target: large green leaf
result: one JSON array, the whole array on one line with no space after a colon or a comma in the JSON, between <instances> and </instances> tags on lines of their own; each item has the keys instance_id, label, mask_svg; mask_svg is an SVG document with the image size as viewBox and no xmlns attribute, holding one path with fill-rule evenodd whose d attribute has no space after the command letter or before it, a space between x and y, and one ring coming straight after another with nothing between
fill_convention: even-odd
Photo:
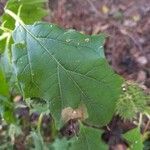
<instances>
[{"instance_id":1,"label":"large green leaf","mask_svg":"<svg viewBox=\"0 0 150 150\"><path fill-rule=\"evenodd\" d=\"M77 108L80 105L84 103L86 105L89 117L86 121L91 124L103 126L109 122L113 115L116 101L120 93L120 89L122 80L119 76L115 74L109 66L105 58L103 50L104 38L103 34L90 36L88 35L84 35L73 30L64 30L54 25L46 23L36 23L33 25L26 25L17 27L13 34L14 41L15 43L12 48L13 53L12 51L15 72L16 72L20 87L22 91L25 98L32 97L39 97L49 101L50 103L50 110L52 114L58 123L60 123L62 110L67 107Z\"/></svg>"}]
</instances>

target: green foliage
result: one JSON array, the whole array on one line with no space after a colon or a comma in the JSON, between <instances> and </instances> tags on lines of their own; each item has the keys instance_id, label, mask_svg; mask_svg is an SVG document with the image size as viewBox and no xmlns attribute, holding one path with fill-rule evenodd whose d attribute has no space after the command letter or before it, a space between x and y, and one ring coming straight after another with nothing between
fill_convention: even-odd
<instances>
[{"instance_id":1,"label":"green foliage","mask_svg":"<svg viewBox=\"0 0 150 150\"><path fill-rule=\"evenodd\" d=\"M47 15L47 11L44 8L44 3L48 1L46 0L9 0L7 3L6 8L10 10L19 15L24 22L28 24L35 23L33 22L38 21L40 20L45 16ZM0 30L0 35L1 33L0 40L0 53L2 53L5 49L6 41L9 37L10 36L5 34L9 33L15 28L16 20L15 20L7 14L5 12L4 14L1 18L2 22L3 22L2 27L4 27L0 29L4 30L4 32ZM5 37L2 35L6 35ZM9 42L9 44L11 43L13 42Z\"/></svg>"},{"instance_id":2,"label":"green foliage","mask_svg":"<svg viewBox=\"0 0 150 150\"><path fill-rule=\"evenodd\" d=\"M69 149L71 145L71 141L66 139L67 138L62 138L64 139L57 139L53 142L54 143L50 145L50 148L53 150L61 150L59 149L64 150L69 150Z\"/></svg>"},{"instance_id":3,"label":"green foliage","mask_svg":"<svg viewBox=\"0 0 150 150\"><path fill-rule=\"evenodd\" d=\"M18 126L14 124L10 124L8 132L8 134L11 140L11 143L14 143L15 142L15 138L20 135L22 134L22 130L21 130L20 126Z\"/></svg>"},{"instance_id":4,"label":"green foliage","mask_svg":"<svg viewBox=\"0 0 150 150\"><path fill-rule=\"evenodd\" d=\"M34 144L34 148L30 148L33 150L48 150L47 145L46 147L46 143L45 145L42 137L40 133L35 132L31 132L30 136L31 136Z\"/></svg>"},{"instance_id":5,"label":"green foliage","mask_svg":"<svg viewBox=\"0 0 150 150\"><path fill-rule=\"evenodd\" d=\"M48 1L46 0L30 0L32 1L28 0L9 0L7 4L6 8L14 12L15 14L19 14L20 17L25 23L30 24L40 20L45 16L46 16L47 13L45 9L44 8L44 3ZM5 27L6 27L13 30L15 26L15 20L10 16L6 14L4 14L2 18L2 21L5 22ZM21 11L19 9L20 6L22 6Z\"/></svg>"},{"instance_id":6,"label":"green foliage","mask_svg":"<svg viewBox=\"0 0 150 150\"><path fill-rule=\"evenodd\" d=\"M0 85L1 83L0 90L0 97L8 97L9 96L9 92L8 85L7 85L5 77L1 67L0 65Z\"/></svg>"},{"instance_id":7,"label":"green foliage","mask_svg":"<svg viewBox=\"0 0 150 150\"><path fill-rule=\"evenodd\" d=\"M119 98L117 102L116 108L117 114L119 114L122 118L126 120L128 119L130 120L134 118L138 112L144 113L142 112L144 112L147 105L148 96L145 94L144 93L140 87L135 83L131 82L125 82L127 83L123 84L122 89L123 90L122 93Z\"/></svg>"},{"instance_id":8,"label":"green foliage","mask_svg":"<svg viewBox=\"0 0 150 150\"><path fill-rule=\"evenodd\" d=\"M70 150L92 150L94 147L94 150L107 150L108 148L103 142L101 139L102 131L92 128L81 125L80 126L80 130L79 135L76 139L72 144Z\"/></svg>"},{"instance_id":9,"label":"green foliage","mask_svg":"<svg viewBox=\"0 0 150 150\"><path fill-rule=\"evenodd\" d=\"M0 150L4 150L8 149L9 150L13 150L13 144L11 142L10 137L8 133L9 131L8 130L4 131L3 130L3 129L0 130L1 131L0 134ZM4 126L0 125L1 127L1 128Z\"/></svg>"},{"instance_id":10,"label":"green foliage","mask_svg":"<svg viewBox=\"0 0 150 150\"><path fill-rule=\"evenodd\" d=\"M9 123L14 122L15 120L13 112L13 105L11 101L10 102L9 88L7 83L3 72L1 68L1 65L0 67L0 115L2 115L5 120Z\"/></svg>"},{"instance_id":11,"label":"green foliage","mask_svg":"<svg viewBox=\"0 0 150 150\"><path fill-rule=\"evenodd\" d=\"M14 73L14 69L12 68L11 49L11 43L13 43L11 36L12 31L15 27L16 20L12 19L8 14L4 13L1 17L2 24L0 27L0 54L3 53L0 57L0 63L1 67L0 74L0 84L1 84L0 88L1 112L2 113L4 118L9 122L13 122L14 120L13 112L14 112L12 103L10 97L9 93L11 93L11 95L20 93L19 92L19 91L16 80L16 77ZM46 14L46 10L44 8L44 3L48 0L34 0L30 1L26 0L9 0L7 3L6 8L11 10L20 16L24 22L28 23L32 23L35 21L41 20ZM4 80L3 78L5 78L5 82Z\"/></svg>"},{"instance_id":12,"label":"green foliage","mask_svg":"<svg viewBox=\"0 0 150 150\"><path fill-rule=\"evenodd\" d=\"M84 35L73 30L64 30L54 25L46 23L36 23L33 25L21 25L17 27L13 34L13 38L15 43L12 48L12 55L14 64L14 68L16 72L19 84L25 98L34 97L38 97L49 101L50 105L50 111L59 126L61 118L61 113L64 108L69 107L75 108L79 107L82 103L86 105L88 112L89 117L87 122L94 125L102 126L109 122L112 117L114 111L116 100L120 93L120 88L122 80L119 76L115 74L109 66L104 56L103 51L104 35L98 35L92 36Z\"/></svg>"},{"instance_id":13,"label":"green foliage","mask_svg":"<svg viewBox=\"0 0 150 150\"><path fill-rule=\"evenodd\" d=\"M4 73L4 75L6 79L6 81L8 85L9 91L13 91L15 89L18 91L16 76L15 77L13 66L12 68L11 57L11 53L9 48L8 46L7 48L8 44L5 49L5 52L1 55L1 59L0 61L2 68L2 69Z\"/></svg>"},{"instance_id":14,"label":"green foliage","mask_svg":"<svg viewBox=\"0 0 150 150\"><path fill-rule=\"evenodd\" d=\"M89 127L83 126L85 125L80 124L80 131L78 135L72 139L70 140L64 139L66 138L60 139L55 139L57 140L53 143L51 148L55 150L61 150L59 149L66 150L92 150L94 147L94 150L107 150L108 148L106 144L101 140L102 131L100 130Z\"/></svg>"},{"instance_id":15,"label":"green foliage","mask_svg":"<svg viewBox=\"0 0 150 150\"><path fill-rule=\"evenodd\" d=\"M6 39L9 35L9 33L3 32L1 29L0 32L0 54L4 52L6 44Z\"/></svg>"},{"instance_id":16,"label":"green foliage","mask_svg":"<svg viewBox=\"0 0 150 150\"><path fill-rule=\"evenodd\" d=\"M40 114L42 113L45 114L49 114L50 112L49 107L49 103L46 103L48 102L42 99L37 98L33 98L31 99L26 99L26 103L27 105L30 109L30 113L33 114L31 113L36 112Z\"/></svg>"},{"instance_id":17,"label":"green foliage","mask_svg":"<svg viewBox=\"0 0 150 150\"><path fill-rule=\"evenodd\" d=\"M130 149L131 150L142 150L143 149L143 145L142 136L140 132L140 129L138 128L134 128L136 129L133 129L124 134L124 137L128 142Z\"/></svg>"},{"instance_id":18,"label":"green foliage","mask_svg":"<svg viewBox=\"0 0 150 150\"><path fill-rule=\"evenodd\" d=\"M150 138L144 142L144 149L142 150L149 150L150 146Z\"/></svg>"}]
</instances>

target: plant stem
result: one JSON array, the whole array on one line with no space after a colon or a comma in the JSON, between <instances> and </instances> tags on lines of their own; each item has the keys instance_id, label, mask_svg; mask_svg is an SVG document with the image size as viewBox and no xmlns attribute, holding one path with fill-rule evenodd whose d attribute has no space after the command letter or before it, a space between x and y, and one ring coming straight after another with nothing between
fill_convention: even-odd
<instances>
[{"instance_id":1,"label":"plant stem","mask_svg":"<svg viewBox=\"0 0 150 150\"><path fill-rule=\"evenodd\" d=\"M0 41L4 39L5 39L10 36L10 33L6 32L4 32L0 37Z\"/></svg>"},{"instance_id":2,"label":"plant stem","mask_svg":"<svg viewBox=\"0 0 150 150\"><path fill-rule=\"evenodd\" d=\"M5 13L11 16L16 22L17 23L22 24L20 25L24 26L24 22L20 19L20 17L10 10L9 9L5 9Z\"/></svg>"},{"instance_id":3,"label":"plant stem","mask_svg":"<svg viewBox=\"0 0 150 150\"><path fill-rule=\"evenodd\" d=\"M10 47L9 43L10 45L11 35L10 33L6 40L5 51L5 53L7 56L9 63L11 63L11 49L9 49L9 45Z\"/></svg>"},{"instance_id":4,"label":"plant stem","mask_svg":"<svg viewBox=\"0 0 150 150\"><path fill-rule=\"evenodd\" d=\"M43 117L43 113L41 113L39 117L37 127L38 133L40 133L41 126Z\"/></svg>"},{"instance_id":5,"label":"plant stem","mask_svg":"<svg viewBox=\"0 0 150 150\"><path fill-rule=\"evenodd\" d=\"M0 29L4 31L5 32L11 33L12 31L12 30L2 26L0 26Z\"/></svg>"},{"instance_id":6,"label":"plant stem","mask_svg":"<svg viewBox=\"0 0 150 150\"><path fill-rule=\"evenodd\" d=\"M17 17L18 15L20 18L21 10L23 5L20 5L18 9Z\"/></svg>"},{"instance_id":7,"label":"plant stem","mask_svg":"<svg viewBox=\"0 0 150 150\"><path fill-rule=\"evenodd\" d=\"M50 129L51 127L51 139L55 139L58 133L57 128L56 130L55 122L53 118L50 119L52 120L51 124Z\"/></svg>"},{"instance_id":8,"label":"plant stem","mask_svg":"<svg viewBox=\"0 0 150 150\"><path fill-rule=\"evenodd\" d=\"M139 115L139 120L138 127L140 128L142 124L142 118L143 116L141 112Z\"/></svg>"}]
</instances>

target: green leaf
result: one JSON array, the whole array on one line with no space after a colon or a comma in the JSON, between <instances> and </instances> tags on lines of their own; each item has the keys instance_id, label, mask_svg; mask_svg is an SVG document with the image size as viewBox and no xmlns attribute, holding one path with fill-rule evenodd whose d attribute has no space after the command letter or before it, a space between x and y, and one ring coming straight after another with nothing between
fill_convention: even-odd
<instances>
[{"instance_id":1,"label":"green leaf","mask_svg":"<svg viewBox=\"0 0 150 150\"><path fill-rule=\"evenodd\" d=\"M42 113L45 114L49 114L50 113L49 110L49 105L46 101L38 99L34 99L32 100L31 100L27 103L30 103L27 105L30 105L30 113L36 112L40 114Z\"/></svg>"},{"instance_id":2,"label":"green leaf","mask_svg":"<svg viewBox=\"0 0 150 150\"><path fill-rule=\"evenodd\" d=\"M10 96L9 95L8 85L7 85L5 77L1 67L0 65L0 96L6 97Z\"/></svg>"},{"instance_id":3,"label":"green leaf","mask_svg":"<svg viewBox=\"0 0 150 150\"><path fill-rule=\"evenodd\" d=\"M33 25L29 25L21 26L17 27L13 34L14 41L15 43L12 47L12 51L15 72L16 72L19 84L23 92L24 98L33 97L38 97L46 100L50 102L50 110L54 118L58 122L55 124L60 125L61 117L61 113L63 109L67 107L78 108L81 104L85 104L87 108L89 118L85 121L90 124L102 126L105 125L109 122L113 115L116 101L120 93L120 88L122 83L122 79L117 75L112 70L109 66L105 58L103 50L104 38L103 34L90 36L88 35L84 35L73 30L64 30L55 25L50 24L46 23L36 23Z\"/></svg>"},{"instance_id":4,"label":"green leaf","mask_svg":"<svg viewBox=\"0 0 150 150\"><path fill-rule=\"evenodd\" d=\"M143 145L142 136L140 132L140 129L138 128L134 128L136 129L133 129L124 134L123 137L128 141L130 148L130 150L142 150L143 149Z\"/></svg>"},{"instance_id":5,"label":"green leaf","mask_svg":"<svg viewBox=\"0 0 150 150\"><path fill-rule=\"evenodd\" d=\"M44 3L48 2L48 0L9 0L6 5L6 8L12 11L16 14L20 13L19 14L20 17L25 23L30 24L35 23L33 22L38 21L42 20L43 17L47 15L48 12L47 11L44 7ZM1 18L3 19L1 19L4 25L2 25L6 28L13 30L15 27L15 22L16 22L12 17L7 14L4 13L2 17ZM4 40L0 40L0 53L2 53L5 49L6 39L2 39ZM6 33L0 30L0 36L4 33ZM19 9L20 6L22 6L21 11ZM11 40L10 43L11 45Z\"/></svg>"},{"instance_id":6,"label":"green leaf","mask_svg":"<svg viewBox=\"0 0 150 150\"><path fill-rule=\"evenodd\" d=\"M9 89L9 87L7 83L3 72L1 66L0 67L0 114L2 114L4 119L9 123L11 123L15 121L14 113L12 112L14 112L12 104L10 100Z\"/></svg>"},{"instance_id":7,"label":"green leaf","mask_svg":"<svg viewBox=\"0 0 150 150\"><path fill-rule=\"evenodd\" d=\"M83 126L85 125L80 124L80 131L78 135L77 136L72 138L73 139L68 140L65 138L60 139L56 139L53 144L52 144L50 148L53 150L93 150L91 149L98 150L106 150L108 149L107 145L103 142L101 138L102 132L101 130L96 129L89 127Z\"/></svg>"},{"instance_id":8,"label":"green leaf","mask_svg":"<svg viewBox=\"0 0 150 150\"><path fill-rule=\"evenodd\" d=\"M35 132L31 132L30 136L32 137L34 145L34 148L30 148L33 150L49 150L45 147L47 146L45 145L42 137L41 134Z\"/></svg>"},{"instance_id":9,"label":"green leaf","mask_svg":"<svg viewBox=\"0 0 150 150\"><path fill-rule=\"evenodd\" d=\"M6 32L4 32L0 30L0 54L4 52L6 43L6 38L8 37Z\"/></svg>"},{"instance_id":10,"label":"green leaf","mask_svg":"<svg viewBox=\"0 0 150 150\"><path fill-rule=\"evenodd\" d=\"M97 129L92 128L81 125L80 127L81 127L79 135L76 139L72 144L69 150L90 150L94 149L95 150L106 150L108 149L107 145L103 143L102 138L101 140L102 131L101 131Z\"/></svg>"},{"instance_id":11,"label":"green leaf","mask_svg":"<svg viewBox=\"0 0 150 150\"><path fill-rule=\"evenodd\" d=\"M144 146L143 150L149 150L150 146L150 140L149 139L145 141L144 142Z\"/></svg>"},{"instance_id":12,"label":"green leaf","mask_svg":"<svg viewBox=\"0 0 150 150\"><path fill-rule=\"evenodd\" d=\"M9 0L7 4L6 8L12 11L17 14L18 12L19 7L22 5L22 8L20 13L20 17L25 23L30 24L40 20L45 16L46 16L47 13L45 9L44 8L44 3L48 1L46 0L31 0L33 1L25 0ZM15 25L15 20L7 14L4 14L3 17L3 22L6 21L5 26L6 27L8 27L10 29L14 29Z\"/></svg>"},{"instance_id":13,"label":"green leaf","mask_svg":"<svg viewBox=\"0 0 150 150\"><path fill-rule=\"evenodd\" d=\"M6 47L5 45L5 50L3 54L1 55L1 59L0 61L2 68L3 71L6 79L7 85L8 83L9 91L11 91L11 92L15 90L16 93L20 93L18 88L17 83L16 77L12 66L11 58L11 54L10 49L8 44Z\"/></svg>"},{"instance_id":14,"label":"green leaf","mask_svg":"<svg viewBox=\"0 0 150 150\"><path fill-rule=\"evenodd\" d=\"M56 139L53 144L50 145L50 149L53 150L69 150L70 144L71 144L71 140L68 140L65 138L61 139Z\"/></svg>"}]
</instances>

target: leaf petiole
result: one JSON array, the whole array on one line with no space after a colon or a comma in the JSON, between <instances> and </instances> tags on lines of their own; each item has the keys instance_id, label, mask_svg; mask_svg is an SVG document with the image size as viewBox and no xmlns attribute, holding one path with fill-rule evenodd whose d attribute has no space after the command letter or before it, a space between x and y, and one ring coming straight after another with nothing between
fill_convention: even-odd
<instances>
[{"instance_id":1,"label":"leaf petiole","mask_svg":"<svg viewBox=\"0 0 150 150\"><path fill-rule=\"evenodd\" d=\"M25 25L23 21L22 21L20 17L10 10L9 9L5 9L5 13L11 16L16 22L17 25L18 23L22 25L23 27ZM21 9L21 8L20 7L20 9Z\"/></svg>"},{"instance_id":2,"label":"leaf petiole","mask_svg":"<svg viewBox=\"0 0 150 150\"><path fill-rule=\"evenodd\" d=\"M41 113L39 117L37 127L38 133L40 133L42 121L43 119L43 113Z\"/></svg>"}]
</instances>

